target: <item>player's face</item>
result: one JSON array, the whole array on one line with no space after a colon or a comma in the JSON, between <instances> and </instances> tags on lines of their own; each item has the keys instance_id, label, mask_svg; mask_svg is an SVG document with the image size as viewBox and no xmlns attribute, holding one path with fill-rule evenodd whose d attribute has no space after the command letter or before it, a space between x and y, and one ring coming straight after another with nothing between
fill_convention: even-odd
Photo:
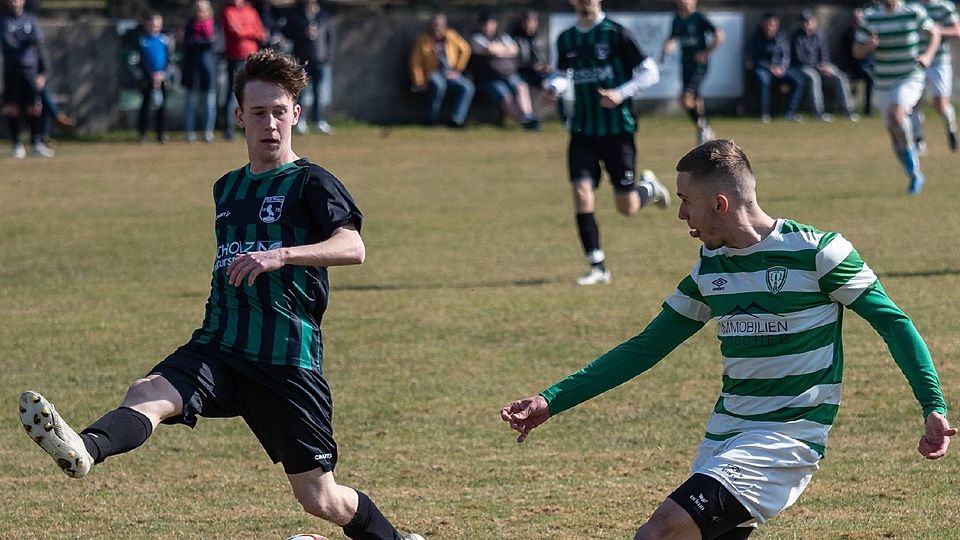
<instances>
[{"instance_id":1,"label":"player's face","mask_svg":"<svg viewBox=\"0 0 960 540\"><path fill-rule=\"evenodd\" d=\"M697 4L696 0L677 0L676 4L679 12L684 13L691 13L695 11Z\"/></svg>"},{"instance_id":2,"label":"player's face","mask_svg":"<svg viewBox=\"0 0 960 540\"><path fill-rule=\"evenodd\" d=\"M269 162L283 157L291 148L291 132L300 115L300 107L292 96L275 83L257 80L253 80L246 83L244 90L244 103L237 110L237 122L245 131L245 137L251 162Z\"/></svg>"},{"instance_id":3,"label":"player's face","mask_svg":"<svg viewBox=\"0 0 960 540\"><path fill-rule=\"evenodd\" d=\"M593 16L601 11L600 5L602 0L569 0L571 5L580 16Z\"/></svg>"},{"instance_id":4,"label":"player's face","mask_svg":"<svg viewBox=\"0 0 960 540\"><path fill-rule=\"evenodd\" d=\"M677 176L677 195L680 202L678 213L678 218L686 222L689 228L691 237L698 239L709 249L717 249L726 243L717 203L717 194L708 186L693 180L688 172L680 172Z\"/></svg>"}]
</instances>

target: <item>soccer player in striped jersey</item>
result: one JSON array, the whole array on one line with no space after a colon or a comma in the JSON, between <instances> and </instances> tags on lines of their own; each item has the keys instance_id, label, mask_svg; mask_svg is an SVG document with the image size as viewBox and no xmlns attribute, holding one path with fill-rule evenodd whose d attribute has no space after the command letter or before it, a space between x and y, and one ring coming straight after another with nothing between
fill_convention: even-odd
<instances>
[{"instance_id":1,"label":"soccer player in striped jersey","mask_svg":"<svg viewBox=\"0 0 960 540\"><path fill-rule=\"evenodd\" d=\"M654 61L643 53L630 33L621 25L607 18L601 9L601 0L569 0L576 12L577 24L560 34L557 41L558 57L556 75L544 81L544 88L553 96L563 95L572 82L575 96L574 110L570 123L571 137L568 149L568 166L573 195L578 232L590 269L576 281L581 285L591 285L610 282L611 276L605 265L605 254L601 248L599 230L595 216L595 190L601 181L601 160L613 185L617 210L623 215L631 216L650 203L662 208L669 206L669 193L651 171L645 170L637 180L636 175L635 119L631 107L631 99L659 81L659 71Z\"/></svg>"},{"instance_id":2,"label":"soccer player in striped jersey","mask_svg":"<svg viewBox=\"0 0 960 540\"><path fill-rule=\"evenodd\" d=\"M892 355L906 377L922 410L925 428L917 450L928 459L942 458L955 431L946 420L946 406L930 353L910 319L894 303L852 245L841 235L766 214L757 203L754 175L745 153L730 140L716 140L691 150L677 165L677 195L680 200L679 217L703 245L692 271L666 300L659 315L640 333L539 394L505 405L500 417L519 433L518 443L549 418L621 384L652 367L711 320L715 320L723 363L723 385L692 468L692 476L666 499L638 531L636 539L741 539L749 536L755 524L766 521L793 504L809 482L825 453L827 438L840 404L843 361L841 337L842 310L848 308L867 320L884 339Z\"/></svg>"},{"instance_id":3,"label":"soccer player in striped jersey","mask_svg":"<svg viewBox=\"0 0 960 540\"><path fill-rule=\"evenodd\" d=\"M93 465L142 445L160 423L195 426L198 417L243 417L273 462L282 464L296 498L307 512L343 527L344 534L352 539L423 540L418 534L402 537L365 494L335 482L333 472L339 454L332 430L332 397L322 371L323 351L320 325L328 297L327 267L360 264L366 255L360 233L363 217L344 185L326 170L297 155L291 147L291 130L302 114L296 98L308 82L304 68L291 56L268 48L251 55L235 77L236 123L244 129L250 163L221 177L213 186L217 246L205 319L190 341L153 368L146 377L131 384L120 407L108 413L77 435L45 398L34 391L25 391L20 400L20 418L30 437L55 459L70 477L84 477Z\"/></svg>"},{"instance_id":4,"label":"soccer player in striped jersey","mask_svg":"<svg viewBox=\"0 0 960 540\"><path fill-rule=\"evenodd\" d=\"M880 5L869 8L865 11L864 23L856 33L852 55L861 60L873 52L875 57L875 79L878 92L877 101L885 116L885 123L890 134L894 153L902 165L909 179L908 193L917 195L922 189L925 179L920 167L919 157L909 116L922 97L924 82L924 70L932 65L935 54L940 43L940 33L923 8L913 4L905 4L900 0L883 0ZM929 35L926 49L921 50L919 46L922 32Z\"/></svg>"},{"instance_id":5,"label":"soccer player in striped jersey","mask_svg":"<svg viewBox=\"0 0 960 540\"><path fill-rule=\"evenodd\" d=\"M670 34L663 44L661 52L661 61L672 52L679 41L681 49L681 67L683 90L679 101L693 121L697 129L697 144L701 144L714 138L714 133L706 118L704 101L700 93L700 88L707 74L708 60L713 51L722 44L725 38L723 30L714 26L707 17L697 10L697 0L676 0L677 12L672 22ZM708 33L712 39L707 39Z\"/></svg>"},{"instance_id":6,"label":"soccer player in striped jersey","mask_svg":"<svg viewBox=\"0 0 960 540\"><path fill-rule=\"evenodd\" d=\"M953 80L953 72L950 45L946 39L960 39L960 19L955 4L949 0L925 0L915 3L923 7L936 25L941 35L941 43L932 64L926 69L926 82L930 85L932 100L935 109L942 118L947 129L948 145L951 151L956 152L958 148L957 121L955 109L951 101ZM915 139L919 152L923 154L926 146L923 130L923 115L916 107L911 115ZM926 36L922 34L920 47L925 48L927 44Z\"/></svg>"}]
</instances>

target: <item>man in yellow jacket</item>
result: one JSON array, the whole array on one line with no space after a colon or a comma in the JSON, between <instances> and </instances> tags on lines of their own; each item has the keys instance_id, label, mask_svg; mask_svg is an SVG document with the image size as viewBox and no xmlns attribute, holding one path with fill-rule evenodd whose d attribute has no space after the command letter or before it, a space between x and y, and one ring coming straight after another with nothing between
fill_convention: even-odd
<instances>
[{"instance_id":1,"label":"man in yellow jacket","mask_svg":"<svg viewBox=\"0 0 960 540\"><path fill-rule=\"evenodd\" d=\"M470 57L470 45L454 30L448 28L446 16L437 12L431 18L426 30L417 36L410 54L410 66L413 92L427 92L429 100L426 122L429 126L437 122L444 97L449 90L453 98L452 113L448 125L454 128L463 128L475 90L472 82L463 75Z\"/></svg>"}]
</instances>

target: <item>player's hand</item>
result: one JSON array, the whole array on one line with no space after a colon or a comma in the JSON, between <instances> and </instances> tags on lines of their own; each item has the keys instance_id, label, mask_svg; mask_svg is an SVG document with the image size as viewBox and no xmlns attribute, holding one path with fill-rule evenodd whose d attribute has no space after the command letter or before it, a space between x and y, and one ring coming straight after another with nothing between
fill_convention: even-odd
<instances>
[{"instance_id":1,"label":"player's hand","mask_svg":"<svg viewBox=\"0 0 960 540\"><path fill-rule=\"evenodd\" d=\"M262 273L276 270L282 267L284 264L281 250L276 249L272 250L242 253L237 255L228 267L227 271L228 281L231 285L240 286L245 278L247 279L247 285L252 286L256 278Z\"/></svg>"},{"instance_id":2,"label":"player's hand","mask_svg":"<svg viewBox=\"0 0 960 540\"><path fill-rule=\"evenodd\" d=\"M546 422L550 416L548 404L543 396L537 395L512 402L501 409L501 419L509 424L511 428L520 433L516 441L521 444L527 437L531 430Z\"/></svg>"},{"instance_id":3,"label":"player's hand","mask_svg":"<svg viewBox=\"0 0 960 540\"><path fill-rule=\"evenodd\" d=\"M933 55L924 55L917 56L917 61L924 69L929 68L933 61Z\"/></svg>"},{"instance_id":4,"label":"player's hand","mask_svg":"<svg viewBox=\"0 0 960 540\"><path fill-rule=\"evenodd\" d=\"M942 457L946 454L950 438L957 435L957 428L951 428L947 419L941 413L933 412L928 415L925 424L925 431L919 442L918 450L925 458L933 460Z\"/></svg>"},{"instance_id":5,"label":"player's hand","mask_svg":"<svg viewBox=\"0 0 960 540\"><path fill-rule=\"evenodd\" d=\"M880 41L879 36L875 33L873 33L867 42L868 48L872 51L879 47Z\"/></svg>"},{"instance_id":6,"label":"player's hand","mask_svg":"<svg viewBox=\"0 0 960 540\"><path fill-rule=\"evenodd\" d=\"M598 93L602 96L601 103L602 106L609 109L615 108L622 104L624 100L624 97L620 91L616 89L598 89Z\"/></svg>"}]
</instances>

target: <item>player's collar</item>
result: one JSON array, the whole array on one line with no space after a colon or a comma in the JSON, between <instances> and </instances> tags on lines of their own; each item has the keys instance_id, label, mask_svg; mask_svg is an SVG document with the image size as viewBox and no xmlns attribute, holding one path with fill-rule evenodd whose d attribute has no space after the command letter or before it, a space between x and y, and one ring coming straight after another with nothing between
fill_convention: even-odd
<instances>
[{"instance_id":1,"label":"player's collar","mask_svg":"<svg viewBox=\"0 0 960 540\"><path fill-rule=\"evenodd\" d=\"M580 26L579 23L576 26L577 29L583 32L587 32L591 30L607 18L605 12L601 11L596 19L592 23L590 26L585 28Z\"/></svg>"}]
</instances>

